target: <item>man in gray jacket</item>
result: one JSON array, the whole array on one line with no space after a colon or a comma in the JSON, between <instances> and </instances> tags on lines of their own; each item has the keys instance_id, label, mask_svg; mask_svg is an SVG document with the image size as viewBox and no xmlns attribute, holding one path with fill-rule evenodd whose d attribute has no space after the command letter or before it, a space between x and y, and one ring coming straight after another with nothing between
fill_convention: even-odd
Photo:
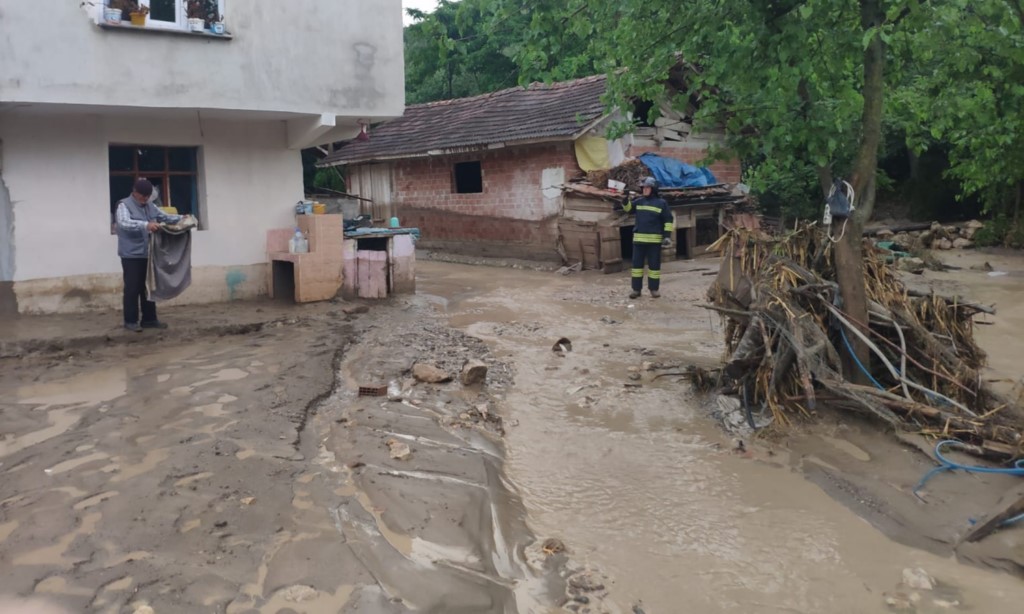
<instances>
[{"instance_id":1,"label":"man in gray jacket","mask_svg":"<svg viewBox=\"0 0 1024 614\"><path fill-rule=\"evenodd\" d=\"M160 223L174 224L181 220L181 216L164 214L149 200L155 188L147 179L139 179L134 183L132 195L119 201L116 210L116 224L118 240L118 253L122 263L124 286L123 308L124 314L124 328L139 333L145 328L167 328L157 318L155 302L148 300L146 282L148 266L150 233L158 231ZM141 323L138 317L141 305Z\"/></svg>"}]
</instances>

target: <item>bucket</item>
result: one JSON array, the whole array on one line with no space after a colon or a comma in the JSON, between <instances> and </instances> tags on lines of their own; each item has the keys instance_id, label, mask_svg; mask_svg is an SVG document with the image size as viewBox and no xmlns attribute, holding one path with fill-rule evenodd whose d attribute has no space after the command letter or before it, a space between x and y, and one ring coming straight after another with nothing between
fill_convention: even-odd
<instances>
[{"instance_id":1,"label":"bucket","mask_svg":"<svg viewBox=\"0 0 1024 614\"><path fill-rule=\"evenodd\" d=\"M205 27L205 20L201 18L189 18L187 21L188 29L193 32L200 32L204 31Z\"/></svg>"},{"instance_id":2,"label":"bucket","mask_svg":"<svg viewBox=\"0 0 1024 614\"><path fill-rule=\"evenodd\" d=\"M136 12L134 13L130 13L130 21L131 25L135 26L142 27L146 25L147 15L146 13Z\"/></svg>"},{"instance_id":3,"label":"bucket","mask_svg":"<svg viewBox=\"0 0 1024 614\"><path fill-rule=\"evenodd\" d=\"M321 215L326 213L326 205L318 202L313 202L313 214Z\"/></svg>"},{"instance_id":4,"label":"bucket","mask_svg":"<svg viewBox=\"0 0 1024 614\"><path fill-rule=\"evenodd\" d=\"M390 227L393 228L399 228L399 219L396 217L391 217L390 220Z\"/></svg>"},{"instance_id":5,"label":"bucket","mask_svg":"<svg viewBox=\"0 0 1024 614\"><path fill-rule=\"evenodd\" d=\"M122 20L122 9L113 9L108 7L104 9L104 18L106 23L113 24L120 24Z\"/></svg>"}]
</instances>

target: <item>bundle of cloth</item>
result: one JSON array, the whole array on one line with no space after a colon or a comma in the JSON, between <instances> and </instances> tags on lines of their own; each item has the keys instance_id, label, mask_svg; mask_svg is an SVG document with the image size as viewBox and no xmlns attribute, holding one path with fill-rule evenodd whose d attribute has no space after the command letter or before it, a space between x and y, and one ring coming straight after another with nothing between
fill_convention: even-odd
<instances>
[{"instance_id":1,"label":"bundle of cloth","mask_svg":"<svg viewBox=\"0 0 1024 614\"><path fill-rule=\"evenodd\" d=\"M183 293L191 285L191 231L199 226L196 217L184 214L176 224L160 224L160 232L150 233L149 256L149 267L147 282L150 300L160 301L173 299Z\"/></svg>"}]
</instances>

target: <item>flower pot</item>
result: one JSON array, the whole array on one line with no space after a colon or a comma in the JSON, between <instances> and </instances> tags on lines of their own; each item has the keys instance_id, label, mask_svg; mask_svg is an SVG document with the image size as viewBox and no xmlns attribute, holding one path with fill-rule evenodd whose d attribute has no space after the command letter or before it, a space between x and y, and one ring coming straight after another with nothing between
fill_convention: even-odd
<instances>
[{"instance_id":1,"label":"flower pot","mask_svg":"<svg viewBox=\"0 0 1024 614\"><path fill-rule=\"evenodd\" d=\"M188 29L193 32L202 32L205 27L205 20L201 18L190 18L187 20L188 24Z\"/></svg>"},{"instance_id":2,"label":"flower pot","mask_svg":"<svg viewBox=\"0 0 1024 614\"><path fill-rule=\"evenodd\" d=\"M221 35L225 33L225 24L222 22L214 22L211 26L211 30L213 33Z\"/></svg>"},{"instance_id":3,"label":"flower pot","mask_svg":"<svg viewBox=\"0 0 1024 614\"><path fill-rule=\"evenodd\" d=\"M130 21L131 25L135 26L142 27L146 25L147 17L147 13L135 12L130 13Z\"/></svg>"},{"instance_id":4,"label":"flower pot","mask_svg":"<svg viewBox=\"0 0 1024 614\"><path fill-rule=\"evenodd\" d=\"M123 13L121 9L108 8L104 8L104 19L106 23L113 24L120 24L122 20Z\"/></svg>"}]
</instances>

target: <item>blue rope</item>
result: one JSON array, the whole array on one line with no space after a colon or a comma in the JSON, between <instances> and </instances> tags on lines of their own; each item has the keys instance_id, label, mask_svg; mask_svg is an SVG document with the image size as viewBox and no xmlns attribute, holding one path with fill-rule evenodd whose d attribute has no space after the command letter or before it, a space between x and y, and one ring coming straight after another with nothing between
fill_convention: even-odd
<instances>
[{"instance_id":1,"label":"blue rope","mask_svg":"<svg viewBox=\"0 0 1024 614\"><path fill-rule=\"evenodd\" d=\"M852 347L845 333L845 329L840 326L839 331L845 346L858 367L870 380L879 390L888 390L878 382L861 362Z\"/></svg>"},{"instance_id":2,"label":"blue rope","mask_svg":"<svg viewBox=\"0 0 1024 614\"><path fill-rule=\"evenodd\" d=\"M958 469L974 473L998 474L1024 477L1024 459L1017 460L1012 468L995 468L972 465L964 465L950 460L942 454L942 449L947 446L952 445L964 446L965 444L957 440L944 440L937 443L935 450L935 455L940 465L926 473L913 490L915 494L937 473ZM1015 522L1024 518L1024 514L1010 521Z\"/></svg>"}]
</instances>

